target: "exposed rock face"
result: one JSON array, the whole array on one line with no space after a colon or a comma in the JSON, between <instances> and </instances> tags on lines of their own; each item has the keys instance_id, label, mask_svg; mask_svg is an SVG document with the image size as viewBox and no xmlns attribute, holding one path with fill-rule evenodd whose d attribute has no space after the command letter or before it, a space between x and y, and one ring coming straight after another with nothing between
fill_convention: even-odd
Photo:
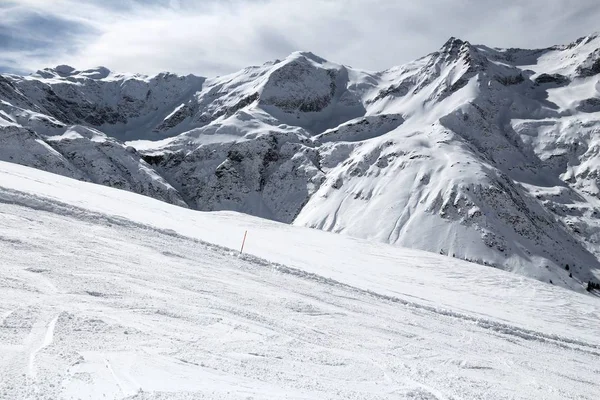
<instances>
[{"instance_id":1,"label":"exposed rock face","mask_svg":"<svg viewBox=\"0 0 600 400\"><path fill-rule=\"evenodd\" d=\"M592 35L566 45L537 50L494 49L451 38L440 50L408 64L373 74L329 62L311 53L297 52L286 58L213 79L164 73L153 77L115 74L103 67L82 71L66 66L42 70L31 76L0 75L0 160L24 164L79 179L128 190L199 210L234 210L280 221L433 251L516 272L577 290L598 271L600 251L600 84L598 80L600 38Z\"/></svg>"},{"instance_id":2,"label":"exposed rock face","mask_svg":"<svg viewBox=\"0 0 600 400\"><path fill-rule=\"evenodd\" d=\"M291 223L302 208L324 179L324 174L316 167L317 150L303 144L296 138L290 135L267 134L250 141L243 141L226 145L219 143L201 146L185 154L178 152L157 156L147 156L143 158L158 170L171 182L175 182L180 192L192 207L205 211L224 210L234 210L284 222Z\"/></svg>"}]
</instances>

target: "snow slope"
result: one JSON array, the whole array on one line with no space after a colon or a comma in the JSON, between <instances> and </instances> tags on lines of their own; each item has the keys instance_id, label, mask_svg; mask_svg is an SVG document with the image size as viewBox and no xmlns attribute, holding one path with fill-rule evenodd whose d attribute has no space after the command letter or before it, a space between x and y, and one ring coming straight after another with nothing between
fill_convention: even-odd
<instances>
[{"instance_id":1,"label":"snow slope","mask_svg":"<svg viewBox=\"0 0 600 400\"><path fill-rule=\"evenodd\" d=\"M600 380L599 359L600 304L596 299L513 274L446 257L273 222L238 213L193 211L128 192L86 183L10 163L0 162L0 398L181 399L211 398L232 399L314 398L413 399L532 399L596 398ZM244 255L240 256L237 249L244 231L249 230Z\"/></svg>"},{"instance_id":2,"label":"snow slope","mask_svg":"<svg viewBox=\"0 0 600 400\"><path fill-rule=\"evenodd\" d=\"M330 62L308 52L295 52L287 57L211 79L163 73L153 77L115 73L101 67L81 72L67 65L43 70L28 77L1 75L0 85L0 159L138 193L203 211L231 210L283 222L439 253L514 272L578 291L583 282L600 280L600 199L598 130L600 125L600 36L591 34L570 44L535 50L495 49L451 37L439 50L407 64L378 72L368 72Z\"/></svg>"}]
</instances>

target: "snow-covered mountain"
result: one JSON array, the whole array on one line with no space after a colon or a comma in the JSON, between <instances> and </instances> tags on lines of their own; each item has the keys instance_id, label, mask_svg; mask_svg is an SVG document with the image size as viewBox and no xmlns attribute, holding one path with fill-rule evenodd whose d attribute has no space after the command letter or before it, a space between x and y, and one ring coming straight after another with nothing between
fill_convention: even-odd
<instances>
[{"instance_id":1,"label":"snow-covered mountain","mask_svg":"<svg viewBox=\"0 0 600 400\"><path fill-rule=\"evenodd\" d=\"M408 64L379 72L367 72L336 64L306 52L212 79L163 73L153 77L117 74L102 67L82 72L63 65L27 76L4 75L0 77L0 160L11 161L84 180L129 190L200 210L234 210L279 221L440 253L508 270L580 291L587 281L600 277L600 35L591 35L564 46L536 50L494 49L451 38L440 50Z\"/></svg>"}]
</instances>

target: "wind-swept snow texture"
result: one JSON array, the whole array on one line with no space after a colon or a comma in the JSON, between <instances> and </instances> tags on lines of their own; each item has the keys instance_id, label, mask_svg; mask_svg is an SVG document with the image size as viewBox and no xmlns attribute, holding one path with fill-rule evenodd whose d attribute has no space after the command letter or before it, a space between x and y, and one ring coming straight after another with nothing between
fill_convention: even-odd
<instances>
[{"instance_id":1,"label":"wind-swept snow texture","mask_svg":"<svg viewBox=\"0 0 600 400\"><path fill-rule=\"evenodd\" d=\"M534 399L596 399L600 388L600 303L597 299L510 273L430 253L381 244L274 222L234 212L197 212L131 193L84 182L0 161L0 398L5 399ZM248 234L243 256L237 250L246 229Z\"/></svg>"},{"instance_id":2,"label":"wind-swept snow texture","mask_svg":"<svg viewBox=\"0 0 600 400\"><path fill-rule=\"evenodd\" d=\"M434 252L514 272L563 287L581 291L587 281L599 279L600 263L600 158L600 36L591 35L564 46L536 50L494 49L451 38L440 50L408 64L379 72L367 72L333 63L308 52L296 52L285 58L212 79L163 73L153 77L117 74L103 67L82 71L66 66L45 69L30 76L0 75L0 159L150 196L174 204L206 211L231 210L283 222Z\"/></svg>"}]
</instances>

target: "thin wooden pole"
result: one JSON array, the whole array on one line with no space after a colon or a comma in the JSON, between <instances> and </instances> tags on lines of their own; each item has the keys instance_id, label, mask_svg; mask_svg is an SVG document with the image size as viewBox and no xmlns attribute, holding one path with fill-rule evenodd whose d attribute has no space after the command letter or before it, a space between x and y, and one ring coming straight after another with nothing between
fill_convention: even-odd
<instances>
[{"instance_id":1,"label":"thin wooden pole","mask_svg":"<svg viewBox=\"0 0 600 400\"><path fill-rule=\"evenodd\" d=\"M244 247L245 242L247 234L247 229L244 234L242 245L240 250L240 254L242 254Z\"/></svg>"}]
</instances>

